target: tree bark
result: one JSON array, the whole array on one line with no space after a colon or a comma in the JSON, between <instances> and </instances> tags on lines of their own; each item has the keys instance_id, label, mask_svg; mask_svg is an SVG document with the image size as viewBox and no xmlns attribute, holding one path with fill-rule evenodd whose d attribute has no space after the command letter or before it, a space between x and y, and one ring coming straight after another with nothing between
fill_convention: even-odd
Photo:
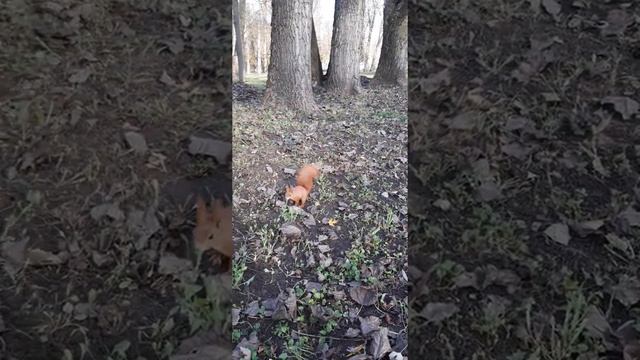
<instances>
[{"instance_id":1,"label":"tree bark","mask_svg":"<svg viewBox=\"0 0 640 360\"><path fill-rule=\"evenodd\" d=\"M327 90L344 95L350 95L360 92L360 74L359 70L360 56L360 38L362 34L362 12L363 0L336 0L331 49L330 61L327 78Z\"/></svg>"},{"instance_id":2,"label":"tree bark","mask_svg":"<svg viewBox=\"0 0 640 360\"><path fill-rule=\"evenodd\" d=\"M378 84L397 85L406 86L408 74L407 69L408 60L407 55L408 31L407 27L408 23L407 0L386 0L384 9L383 37L380 58L373 81L373 83Z\"/></svg>"},{"instance_id":3,"label":"tree bark","mask_svg":"<svg viewBox=\"0 0 640 360\"><path fill-rule=\"evenodd\" d=\"M311 60L312 0L297 0L295 1L272 1L271 39L271 51L267 82L264 101L271 104L280 105L305 112L311 112L317 109L313 95L311 77Z\"/></svg>"},{"instance_id":4,"label":"tree bark","mask_svg":"<svg viewBox=\"0 0 640 360\"><path fill-rule=\"evenodd\" d=\"M318 44L317 38L316 36L315 25L312 18L312 27L311 50L311 69L312 81L317 82L315 83L321 84L323 79L322 63L321 62Z\"/></svg>"},{"instance_id":5,"label":"tree bark","mask_svg":"<svg viewBox=\"0 0 640 360\"><path fill-rule=\"evenodd\" d=\"M245 7L246 0L232 0L233 22L236 37L235 42L237 58L237 81L244 84L245 72L244 39L244 25L242 20Z\"/></svg>"}]
</instances>

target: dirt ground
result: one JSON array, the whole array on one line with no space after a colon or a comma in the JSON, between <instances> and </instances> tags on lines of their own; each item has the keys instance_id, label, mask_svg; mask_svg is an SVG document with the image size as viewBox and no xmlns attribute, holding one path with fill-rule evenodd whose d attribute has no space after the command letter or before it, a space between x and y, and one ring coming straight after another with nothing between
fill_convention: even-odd
<instances>
[{"instance_id":1,"label":"dirt ground","mask_svg":"<svg viewBox=\"0 0 640 360\"><path fill-rule=\"evenodd\" d=\"M640 9L637 2L605 1L441 1L412 2L410 14L410 200L410 346L412 357L435 359L640 359L639 311L640 291L638 251L640 244L639 180L640 164Z\"/></svg>"},{"instance_id":2,"label":"dirt ground","mask_svg":"<svg viewBox=\"0 0 640 360\"><path fill-rule=\"evenodd\" d=\"M0 242L2 271L0 277L0 359L163 359L182 350L180 340L190 337L192 346L205 335L222 347L230 339L229 294L224 292L224 276L216 275L215 265L194 270L190 236L193 225L192 196L196 193L231 194L230 163L222 154L231 139L230 66L230 7L223 0L200 5L194 1L144 1L122 0L85 2L66 0L24 2L11 0L0 3ZM208 149L212 138L225 142ZM189 148L195 140L206 147Z\"/></svg>"},{"instance_id":3,"label":"dirt ground","mask_svg":"<svg viewBox=\"0 0 640 360\"><path fill-rule=\"evenodd\" d=\"M261 107L262 87L253 77L248 85L234 85L233 117L235 250L233 276L234 296L233 315L235 354L250 354L256 358L331 359L362 359L388 348L407 355L407 221L406 92L398 89L367 89L359 96L338 98L317 89L315 96L320 109L315 115L300 115ZM294 184L294 172L307 162L319 165L321 174L303 211L284 203L284 186Z\"/></svg>"}]
</instances>

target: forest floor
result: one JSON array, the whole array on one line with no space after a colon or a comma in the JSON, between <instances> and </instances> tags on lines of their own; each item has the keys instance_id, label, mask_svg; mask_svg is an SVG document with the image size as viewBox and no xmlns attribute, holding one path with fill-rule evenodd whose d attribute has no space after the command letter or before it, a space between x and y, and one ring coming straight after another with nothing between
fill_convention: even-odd
<instances>
[{"instance_id":1,"label":"forest floor","mask_svg":"<svg viewBox=\"0 0 640 360\"><path fill-rule=\"evenodd\" d=\"M392 349L407 355L407 221L406 92L398 89L367 89L356 97L333 97L318 88L315 95L320 110L313 115L303 116L262 107L261 103L263 86L254 78L251 85L234 85L233 125L234 177L234 233L235 248L233 278L234 295L233 338L236 354L251 353L260 358L327 359L363 359ZM284 186L294 184L294 172L307 162L319 165L321 173L304 210L284 204Z\"/></svg>"},{"instance_id":2,"label":"forest floor","mask_svg":"<svg viewBox=\"0 0 640 360\"><path fill-rule=\"evenodd\" d=\"M3 1L0 7L0 249L0 359L160 359L209 344L223 358L231 352L230 297L224 290L225 276L215 275L215 267L194 270L192 264L191 231L194 219L192 196L196 191L231 195L230 162L221 155L218 160L201 153L223 154L231 150L230 53L230 42L230 5L193 6L181 1L53 1L43 2ZM214 149L190 148L190 144L211 145L211 138L227 142Z\"/></svg>"},{"instance_id":3,"label":"forest floor","mask_svg":"<svg viewBox=\"0 0 640 360\"><path fill-rule=\"evenodd\" d=\"M637 2L601 1L436 1L412 2L410 14L410 170L409 181L411 310L410 343L412 355L432 359L547 359L638 359L640 355L640 281L639 277L640 221L639 203L640 143L640 10Z\"/></svg>"}]
</instances>

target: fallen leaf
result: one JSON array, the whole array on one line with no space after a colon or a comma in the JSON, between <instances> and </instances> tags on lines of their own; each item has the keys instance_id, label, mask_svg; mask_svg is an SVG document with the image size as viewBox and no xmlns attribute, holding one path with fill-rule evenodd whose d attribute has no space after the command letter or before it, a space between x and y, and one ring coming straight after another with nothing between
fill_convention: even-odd
<instances>
[{"instance_id":1,"label":"fallen leaf","mask_svg":"<svg viewBox=\"0 0 640 360\"><path fill-rule=\"evenodd\" d=\"M597 231L604 225L604 220L599 220L582 221L584 222L576 223L572 224L572 229L581 237L585 237Z\"/></svg>"},{"instance_id":2,"label":"fallen leaf","mask_svg":"<svg viewBox=\"0 0 640 360\"><path fill-rule=\"evenodd\" d=\"M434 200L433 205L438 208L439 208L444 211L448 211L451 207L451 203L448 200L444 199L439 199L435 201Z\"/></svg>"},{"instance_id":3,"label":"fallen leaf","mask_svg":"<svg viewBox=\"0 0 640 360\"><path fill-rule=\"evenodd\" d=\"M349 290L350 297L359 304L365 306L369 306L375 304L377 300L377 292L374 290L366 287L359 286L355 287L351 287Z\"/></svg>"},{"instance_id":4,"label":"fallen leaf","mask_svg":"<svg viewBox=\"0 0 640 360\"><path fill-rule=\"evenodd\" d=\"M639 212L632 207L628 207L622 212L618 215L618 217L626 222L629 226L636 227L640 226L640 212Z\"/></svg>"},{"instance_id":5,"label":"fallen leaf","mask_svg":"<svg viewBox=\"0 0 640 360\"><path fill-rule=\"evenodd\" d=\"M260 308L259 305L260 305L258 300L254 300L247 305L243 312L250 317L256 317L258 313Z\"/></svg>"},{"instance_id":6,"label":"fallen leaf","mask_svg":"<svg viewBox=\"0 0 640 360\"><path fill-rule=\"evenodd\" d=\"M561 12L561 5L555 0L542 0L541 4L545 10L546 11L551 15L555 17L557 15Z\"/></svg>"},{"instance_id":7,"label":"fallen leaf","mask_svg":"<svg viewBox=\"0 0 640 360\"><path fill-rule=\"evenodd\" d=\"M78 321L82 321L88 318L93 313L95 316L95 311L93 311L92 306L91 304L87 303L80 303L75 305L73 312L74 319Z\"/></svg>"},{"instance_id":8,"label":"fallen leaf","mask_svg":"<svg viewBox=\"0 0 640 360\"><path fill-rule=\"evenodd\" d=\"M170 356L169 360L221 360L232 359L231 354L232 356L230 345L207 344L203 344L203 345L192 347L187 354L178 354ZM219 340L216 342L220 342Z\"/></svg>"},{"instance_id":9,"label":"fallen leaf","mask_svg":"<svg viewBox=\"0 0 640 360\"><path fill-rule=\"evenodd\" d=\"M377 331L376 331L371 334L371 342L369 348L369 352L376 360L384 357L388 353L392 351L388 337L388 329L384 327Z\"/></svg>"},{"instance_id":10,"label":"fallen leaf","mask_svg":"<svg viewBox=\"0 0 640 360\"><path fill-rule=\"evenodd\" d=\"M517 142L511 142L513 143L502 145L501 148L502 152L506 154L519 160L525 160L530 153L531 153L532 149L531 147L525 146Z\"/></svg>"},{"instance_id":11,"label":"fallen leaf","mask_svg":"<svg viewBox=\"0 0 640 360\"><path fill-rule=\"evenodd\" d=\"M158 273L165 275L171 274L172 275L179 274L185 271L191 270L192 266L192 262L188 259L179 258L172 254L166 254L160 258L158 268Z\"/></svg>"},{"instance_id":12,"label":"fallen leaf","mask_svg":"<svg viewBox=\"0 0 640 360\"><path fill-rule=\"evenodd\" d=\"M358 329L352 328L348 328L345 333L344 336L350 338L358 337L360 335L360 331Z\"/></svg>"},{"instance_id":13,"label":"fallen leaf","mask_svg":"<svg viewBox=\"0 0 640 360\"><path fill-rule=\"evenodd\" d=\"M633 16L632 16L623 9L613 9L608 12L606 23L606 26L601 28L601 34L604 36L619 35L623 34L628 27L633 24L634 20Z\"/></svg>"},{"instance_id":14,"label":"fallen leaf","mask_svg":"<svg viewBox=\"0 0 640 360\"><path fill-rule=\"evenodd\" d=\"M141 250L147 247L148 241L154 234L161 230L161 226L156 215L156 208L152 206L145 211L136 209L129 211L127 222L127 228L131 234L138 236L138 238L135 243L136 250Z\"/></svg>"},{"instance_id":15,"label":"fallen leaf","mask_svg":"<svg viewBox=\"0 0 640 360\"><path fill-rule=\"evenodd\" d=\"M226 164L231 153L232 148L230 143L218 140L193 136L190 139L188 151L193 155L199 155L212 156L221 164Z\"/></svg>"},{"instance_id":16,"label":"fallen leaf","mask_svg":"<svg viewBox=\"0 0 640 360\"><path fill-rule=\"evenodd\" d=\"M232 326L236 326L238 323L240 319L240 309L236 308L232 308L231 312L232 316Z\"/></svg>"},{"instance_id":17,"label":"fallen leaf","mask_svg":"<svg viewBox=\"0 0 640 360\"><path fill-rule=\"evenodd\" d=\"M630 244L629 240L621 238L615 234L611 233L605 235L605 237L611 247L620 251L630 256L634 255Z\"/></svg>"},{"instance_id":18,"label":"fallen leaf","mask_svg":"<svg viewBox=\"0 0 640 360\"><path fill-rule=\"evenodd\" d=\"M217 299L225 302L230 301L232 294L232 288L231 290L232 282L231 275L229 272L212 275L208 275L204 277L203 281L208 299Z\"/></svg>"},{"instance_id":19,"label":"fallen leaf","mask_svg":"<svg viewBox=\"0 0 640 360\"><path fill-rule=\"evenodd\" d=\"M128 145L135 153L142 154L146 153L148 151L148 147L145 139L142 134L135 132L131 131L124 133L124 137Z\"/></svg>"},{"instance_id":20,"label":"fallen leaf","mask_svg":"<svg viewBox=\"0 0 640 360\"><path fill-rule=\"evenodd\" d=\"M27 264L36 266L59 265L63 264L68 260L69 254L65 251L55 254L51 252L36 248L32 249L28 249L26 253L26 258Z\"/></svg>"},{"instance_id":21,"label":"fallen leaf","mask_svg":"<svg viewBox=\"0 0 640 360\"><path fill-rule=\"evenodd\" d=\"M495 295L489 295L483 307L483 313L486 319L497 319L503 317L507 311L509 305L511 305L511 301L503 297Z\"/></svg>"},{"instance_id":22,"label":"fallen leaf","mask_svg":"<svg viewBox=\"0 0 640 360\"><path fill-rule=\"evenodd\" d=\"M287 239L295 239L300 237L302 233L301 229L296 226L292 224L285 224L280 227L280 233Z\"/></svg>"},{"instance_id":23,"label":"fallen leaf","mask_svg":"<svg viewBox=\"0 0 640 360\"><path fill-rule=\"evenodd\" d=\"M289 290L289 296L282 294L277 298L276 304L272 316L271 314L273 320L292 320L296 318L297 314L297 299L293 290Z\"/></svg>"},{"instance_id":24,"label":"fallen leaf","mask_svg":"<svg viewBox=\"0 0 640 360\"><path fill-rule=\"evenodd\" d=\"M563 223L557 223L549 226L544 232L550 239L556 242L567 246L571 238L568 225Z\"/></svg>"},{"instance_id":25,"label":"fallen leaf","mask_svg":"<svg viewBox=\"0 0 640 360\"><path fill-rule=\"evenodd\" d=\"M459 288L472 287L478 289L478 283L477 276L475 273L471 272L467 272L459 275L454 279L454 287Z\"/></svg>"},{"instance_id":26,"label":"fallen leaf","mask_svg":"<svg viewBox=\"0 0 640 360\"><path fill-rule=\"evenodd\" d=\"M360 325L360 332L365 336L369 335L371 333L380 329L380 326L382 322L380 318L375 316L369 316L365 317L359 317Z\"/></svg>"},{"instance_id":27,"label":"fallen leaf","mask_svg":"<svg viewBox=\"0 0 640 360\"><path fill-rule=\"evenodd\" d=\"M542 95L545 102L552 103L556 103L561 101L561 99L558 94L551 92L543 92Z\"/></svg>"},{"instance_id":28,"label":"fallen leaf","mask_svg":"<svg viewBox=\"0 0 640 360\"><path fill-rule=\"evenodd\" d=\"M516 286L520 283L521 279L516 273L511 270L505 269L498 269L494 266L490 265L484 269L484 280L481 287L482 289L486 288L491 285L495 285L507 287L508 292L511 292L510 289Z\"/></svg>"},{"instance_id":29,"label":"fallen leaf","mask_svg":"<svg viewBox=\"0 0 640 360\"><path fill-rule=\"evenodd\" d=\"M23 266L25 261L26 249L28 242L28 238L24 237L22 240L16 241L12 241L6 240L0 244L3 258L6 260L5 264L10 264L14 266L18 269Z\"/></svg>"},{"instance_id":30,"label":"fallen leaf","mask_svg":"<svg viewBox=\"0 0 640 360\"><path fill-rule=\"evenodd\" d=\"M507 120L507 121L504 126L504 130L507 131L513 131L523 129L529 122L530 121L526 118L522 117L512 117Z\"/></svg>"},{"instance_id":31,"label":"fallen leaf","mask_svg":"<svg viewBox=\"0 0 640 360\"><path fill-rule=\"evenodd\" d=\"M476 190L476 196L478 200L485 202L489 202L494 200L498 200L503 198L502 192L496 183L492 181L488 180L483 182Z\"/></svg>"},{"instance_id":32,"label":"fallen leaf","mask_svg":"<svg viewBox=\"0 0 640 360\"><path fill-rule=\"evenodd\" d=\"M93 250L91 254L91 256L92 260L97 267L103 267L111 263L111 259L112 260L110 256L106 254L103 254L95 250Z\"/></svg>"},{"instance_id":33,"label":"fallen leaf","mask_svg":"<svg viewBox=\"0 0 640 360\"><path fill-rule=\"evenodd\" d=\"M591 304L587 309L585 317L585 328L590 336L594 338L604 339L605 335L611 333L611 328L609 323L606 319L602 311L597 307Z\"/></svg>"},{"instance_id":34,"label":"fallen leaf","mask_svg":"<svg viewBox=\"0 0 640 360\"><path fill-rule=\"evenodd\" d=\"M634 305L640 301L640 282L637 277L633 276L624 275L620 275L618 284L611 287L610 291L612 296L625 306L630 307Z\"/></svg>"},{"instance_id":35,"label":"fallen leaf","mask_svg":"<svg viewBox=\"0 0 640 360\"><path fill-rule=\"evenodd\" d=\"M69 78L69 82L79 84L79 83L83 83L88 80L88 79L92 73L91 69L87 67L88 68L83 68L75 71Z\"/></svg>"},{"instance_id":36,"label":"fallen leaf","mask_svg":"<svg viewBox=\"0 0 640 360\"><path fill-rule=\"evenodd\" d=\"M437 91L443 86L449 86L451 82L450 69L446 68L435 74L430 74L427 78L423 78L420 82L420 86L422 91L424 91L427 95L431 95Z\"/></svg>"},{"instance_id":37,"label":"fallen leaf","mask_svg":"<svg viewBox=\"0 0 640 360\"><path fill-rule=\"evenodd\" d=\"M640 110L640 104L636 101L628 97L620 96L609 96L602 99L602 103L612 105L615 111L621 115L624 120L629 120L636 115L637 115Z\"/></svg>"},{"instance_id":38,"label":"fallen leaf","mask_svg":"<svg viewBox=\"0 0 640 360\"><path fill-rule=\"evenodd\" d=\"M113 346L112 353L117 354L122 357L127 358L126 354L129 348L130 348L131 342L128 340L123 340Z\"/></svg>"},{"instance_id":39,"label":"fallen leaf","mask_svg":"<svg viewBox=\"0 0 640 360\"><path fill-rule=\"evenodd\" d=\"M164 45L175 55L176 55L180 53L184 50L184 42L182 39L178 38L173 38L173 39L161 41L160 43Z\"/></svg>"},{"instance_id":40,"label":"fallen leaf","mask_svg":"<svg viewBox=\"0 0 640 360\"><path fill-rule=\"evenodd\" d=\"M426 319L430 322L435 324L439 324L443 321L457 313L460 310L457 306L451 303L429 303L420 311L419 315Z\"/></svg>"},{"instance_id":41,"label":"fallen leaf","mask_svg":"<svg viewBox=\"0 0 640 360\"><path fill-rule=\"evenodd\" d=\"M168 75L166 71L165 72L164 70L159 79L160 82L168 86L172 87L176 85L176 81Z\"/></svg>"},{"instance_id":42,"label":"fallen leaf","mask_svg":"<svg viewBox=\"0 0 640 360\"><path fill-rule=\"evenodd\" d=\"M471 130L479 126L479 114L475 112L466 112L460 114L456 116L448 122L448 126L450 129L461 130Z\"/></svg>"},{"instance_id":43,"label":"fallen leaf","mask_svg":"<svg viewBox=\"0 0 640 360\"><path fill-rule=\"evenodd\" d=\"M123 212L119 208L118 204L112 203L105 203L103 204L97 205L92 208L90 212L90 216L91 216L93 220L97 221L101 219L102 217L107 216L112 219L118 221L123 220L125 216Z\"/></svg>"},{"instance_id":44,"label":"fallen leaf","mask_svg":"<svg viewBox=\"0 0 640 360\"><path fill-rule=\"evenodd\" d=\"M636 360L640 359L640 341L636 340L632 342L625 345L623 349L623 360Z\"/></svg>"}]
</instances>

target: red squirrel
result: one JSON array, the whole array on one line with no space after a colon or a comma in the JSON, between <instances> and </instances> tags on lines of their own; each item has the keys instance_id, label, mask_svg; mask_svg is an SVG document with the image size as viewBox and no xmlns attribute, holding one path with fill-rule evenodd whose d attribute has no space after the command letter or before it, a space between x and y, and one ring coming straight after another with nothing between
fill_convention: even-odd
<instances>
[{"instance_id":1,"label":"red squirrel","mask_svg":"<svg viewBox=\"0 0 640 360\"><path fill-rule=\"evenodd\" d=\"M313 181L319 176L319 171L317 167L313 165L304 165L298 172L296 178L296 187L291 187L287 186L285 196L287 203L291 202L295 205L303 208L307 200L313 185Z\"/></svg>"},{"instance_id":2,"label":"red squirrel","mask_svg":"<svg viewBox=\"0 0 640 360\"><path fill-rule=\"evenodd\" d=\"M232 207L224 207L221 199L216 199L213 204L211 210L208 209L203 198L197 197L196 226L193 231L193 235L196 248L204 252L210 249L214 249L226 257L231 258L233 254L232 225Z\"/></svg>"}]
</instances>

